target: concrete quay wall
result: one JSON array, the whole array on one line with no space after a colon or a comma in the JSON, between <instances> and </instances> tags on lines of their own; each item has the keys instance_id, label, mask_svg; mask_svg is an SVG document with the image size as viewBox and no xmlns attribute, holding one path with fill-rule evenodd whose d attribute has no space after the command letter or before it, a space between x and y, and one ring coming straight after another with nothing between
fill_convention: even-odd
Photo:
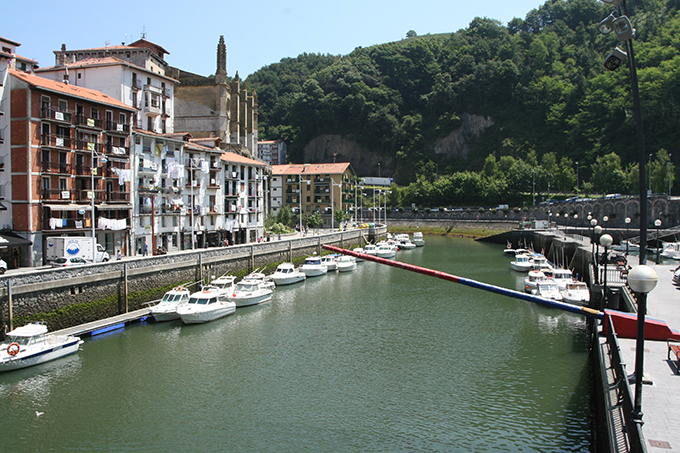
<instances>
[{"instance_id":1,"label":"concrete quay wall","mask_svg":"<svg viewBox=\"0 0 680 453\"><path fill-rule=\"evenodd\" d=\"M256 269L286 261L298 260L309 255L322 252L321 244L330 244L342 247L354 247L385 235L387 230L383 225L370 229L362 229L321 234L311 234L305 237L284 237L280 240L227 247L194 250L165 255L133 258L92 265L27 271L23 274L0 277L0 324L8 328L39 320L47 322L49 330L57 330L117 315L141 308L148 302L158 300L169 289L180 284L202 280L207 281L213 276L219 276L226 273L242 276Z\"/></svg>"}]
</instances>

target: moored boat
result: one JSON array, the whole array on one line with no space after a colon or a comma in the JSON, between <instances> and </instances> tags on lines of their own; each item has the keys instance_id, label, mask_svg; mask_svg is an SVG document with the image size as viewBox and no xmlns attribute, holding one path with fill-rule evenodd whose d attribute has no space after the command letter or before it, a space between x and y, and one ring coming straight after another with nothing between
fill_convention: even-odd
<instances>
[{"instance_id":1,"label":"moored boat","mask_svg":"<svg viewBox=\"0 0 680 453\"><path fill-rule=\"evenodd\" d=\"M261 283L263 287L272 289L276 286L274 281L270 278L260 271L260 269L256 269L256 270L252 272L243 278L240 282L254 282ZM229 291L226 292L229 294Z\"/></svg>"},{"instance_id":2,"label":"moored boat","mask_svg":"<svg viewBox=\"0 0 680 453\"><path fill-rule=\"evenodd\" d=\"M300 268L301 271L305 273L306 277L314 277L323 275L328 272L328 268L321 263L321 258L317 256L313 256L305 259L304 263Z\"/></svg>"},{"instance_id":3,"label":"moored boat","mask_svg":"<svg viewBox=\"0 0 680 453\"><path fill-rule=\"evenodd\" d=\"M368 255L376 256L377 248L378 247L374 244L367 244L364 247L364 251L362 252Z\"/></svg>"},{"instance_id":4,"label":"moored boat","mask_svg":"<svg viewBox=\"0 0 680 453\"><path fill-rule=\"evenodd\" d=\"M338 268L337 267L336 261L338 257L337 254L331 254L329 255L325 255L321 257L321 263L325 266L326 266L328 271L334 271Z\"/></svg>"},{"instance_id":5,"label":"moored boat","mask_svg":"<svg viewBox=\"0 0 680 453\"><path fill-rule=\"evenodd\" d=\"M524 279L525 289L526 292L531 293L535 290L539 282L546 282L549 280L545 273L539 270L530 270L527 275Z\"/></svg>"},{"instance_id":6,"label":"moored boat","mask_svg":"<svg viewBox=\"0 0 680 453\"><path fill-rule=\"evenodd\" d=\"M293 263L288 262L282 263L277 267L276 271L272 274L271 278L277 286L283 285L287 285L297 283L305 280L306 278L305 273L299 270L294 267Z\"/></svg>"},{"instance_id":7,"label":"moored boat","mask_svg":"<svg viewBox=\"0 0 680 453\"><path fill-rule=\"evenodd\" d=\"M76 352L83 341L78 337L70 335L63 335L49 334L47 327L44 323L31 323L8 332L5 339L0 347L0 372L24 368L53 360Z\"/></svg>"},{"instance_id":8,"label":"moored boat","mask_svg":"<svg viewBox=\"0 0 680 453\"><path fill-rule=\"evenodd\" d=\"M358 247L353 250L353 251L359 253L365 253L363 248L362 247ZM360 262L365 261L361 258L356 258L357 263L358 262Z\"/></svg>"},{"instance_id":9,"label":"moored boat","mask_svg":"<svg viewBox=\"0 0 680 453\"><path fill-rule=\"evenodd\" d=\"M414 232L412 242L418 247L424 246L425 244L424 238L422 232Z\"/></svg>"},{"instance_id":10,"label":"moored boat","mask_svg":"<svg viewBox=\"0 0 680 453\"><path fill-rule=\"evenodd\" d=\"M553 282L548 281L546 282L538 282L536 288L532 292L532 293L542 297L558 301L562 301L562 295L560 291L558 286Z\"/></svg>"},{"instance_id":11,"label":"moored boat","mask_svg":"<svg viewBox=\"0 0 680 453\"><path fill-rule=\"evenodd\" d=\"M590 300L590 291L586 283L578 281L574 281L566 283L565 287L560 289L563 301L566 302L579 305L587 305Z\"/></svg>"},{"instance_id":12,"label":"moored boat","mask_svg":"<svg viewBox=\"0 0 680 453\"><path fill-rule=\"evenodd\" d=\"M352 271L356 269L356 261L355 257L347 255L343 255L338 258L337 263L337 268L339 272L347 272Z\"/></svg>"},{"instance_id":13,"label":"moored boat","mask_svg":"<svg viewBox=\"0 0 680 453\"><path fill-rule=\"evenodd\" d=\"M379 245L376 251L376 256L383 258L392 258L396 256L396 247L386 243L381 244L383 245Z\"/></svg>"},{"instance_id":14,"label":"moored boat","mask_svg":"<svg viewBox=\"0 0 680 453\"><path fill-rule=\"evenodd\" d=\"M532 268L533 264L532 260L530 255L527 254L515 255L515 260L510 262L510 266L512 270L519 272L528 272Z\"/></svg>"},{"instance_id":15,"label":"moored boat","mask_svg":"<svg viewBox=\"0 0 680 453\"><path fill-rule=\"evenodd\" d=\"M273 289L264 283L253 280L245 280L245 279L238 283L232 293L227 295L227 300L234 303L236 307L243 307L260 304L270 301L272 299Z\"/></svg>"},{"instance_id":16,"label":"moored boat","mask_svg":"<svg viewBox=\"0 0 680 453\"><path fill-rule=\"evenodd\" d=\"M188 324L195 324L208 322L234 313L236 308L236 303L227 300L223 290L215 286L207 285L200 291L191 294L187 303L181 305L176 309L183 323Z\"/></svg>"},{"instance_id":17,"label":"moored boat","mask_svg":"<svg viewBox=\"0 0 680 453\"><path fill-rule=\"evenodd\" d=\"M180 317L177 313L177 308L182 304L187 302L190 296L190 292L188 288L180 285L166 292L160 302L150 308L150 313L157 322L169 321L179 319Z\"/></svg>"}]
</instances>

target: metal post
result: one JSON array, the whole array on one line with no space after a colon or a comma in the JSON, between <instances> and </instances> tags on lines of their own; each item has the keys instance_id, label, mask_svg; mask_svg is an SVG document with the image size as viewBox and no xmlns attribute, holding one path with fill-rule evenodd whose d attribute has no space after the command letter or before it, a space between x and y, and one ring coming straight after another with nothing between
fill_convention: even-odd
<instances>
[{"instance_id":1,"label":"metal post","mask_svg":"<svg viewBox=\"0 0 680 453\"><path fill-rule=\"evenodd\" d=\"M8 278L7 282L8 302L9 328L11 332L13 329L13 300L12 293L11 278Z\"/></svg>"}]
</instances>

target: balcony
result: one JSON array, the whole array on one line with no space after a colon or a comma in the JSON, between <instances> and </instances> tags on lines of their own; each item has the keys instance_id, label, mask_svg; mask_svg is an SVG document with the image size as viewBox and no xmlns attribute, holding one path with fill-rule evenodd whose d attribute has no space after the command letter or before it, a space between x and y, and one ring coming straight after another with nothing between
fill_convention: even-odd
<instances>
[{"instance_id":1,"label":"balcony","mask_svg":"<svg viewBox=\"0 0 680 453\"><path fill-rule=\"evenodd\" d=\"M87 217L82 219L69 218L65 219L53 218L43 218L42 227L44 231L48 230L63 229L87 229L91 228L91 217Z\"/></svg>"},{"instance_id":2,"label":"balcony","mask_svg":"<svg viewBox=\"0 0 680 453\"><path fill-rule=\"evenodd\" d=\"M130 200L130 193L126 192L122 192L118 191L110 192L106 191L106 201L109 202L129 202Z\"/></svg>"},{"instance_id":3,"label":"balcony","mask_svg":"<svg viewBox=\"0 0 680 453\"><path fill-rule=\"evenodd\" d=\"M105 127L106 131L110 132L114 132L124 134L128 134L130 131L130 126L127 124L118 123L111 121L106 121L105 123Z\"/></svg>"},{"instance_id":4,"label":"balcony","mask_svg":"<svg viewBox=\"0 0 680 453\"><path fill-rule=\"evenodd\" d=\"M54 135L49 135L45 134L41 136L41 146L71 149L71 138L69 137L58 136Z\"/></svg>"},{"instance_id":5,"label":"balcony","mask_svg":"<svg viewBox=\"0 0 680 453\"><path fill-rule=\"evenodd\" d=\"M75 149L79 151L97 152L98 154L102 148L102 144L94 142L77 139L75 142Z\"/></svg>"},{"instance_id":6,"label":"balcony","mask_svg":"<svg viewBox=\"0 0 680 453\"><path fill-rule=\"evenodd\" d=\"M237 172L226 171L225 174L225 180L229 181L230 180L239 180L240 178L240 174Z\"/></svg>"},{"instance_id":7,"label":"balcony","mask_svg":"<svg viewBox=\"0 0 680 453\"><path fill-rule=\"evenodd\" d=\"M68 190L50 189L41 189L41 200L62 201L72 201L72 191L67 189Z\"/></svg>"},{"instance_id":8,"label":"balcony","mask_svg":"<svg viewBox=\"0 0 680 453\"><path fill-rule=\"evenodd\" d=\"M225 193L224 196L228 198L238 198L240 194L236 193L228 192L230 193Z\"/></svg>"},{"instance_id":9,"label":"balcony","mask_svg":"<svg viewBox=\"0 0 680 453\"><path fill-rule=\"evenodd\" d=\"M103 121L101 119L89 118L81 115L75 116L75 124L78 126L101 130Z\"/></svg>"},{"instance_id":10,"label":"balcony","mask_svg":"<svg viewBox=\"0 0 680 453\"><path fill-rule=\"evenodd\" d=\"M47 119L70 124L72 121L72 113L65 111L56 110L48 108L41 108L41 119Z\"/></svg>"},{"instance_id":11,"label":"balcony","mask_svg":"<svg viewBox=\"0 0 680 453\"><path fill-rule=\"evenodd\" d=\"M41 163L41 169L42 173L63 174L71 174L71 168L72 168L71 164L58 162L51 162L45 161Z\"/></svg>"},{"instance_id":12,"label":"balcony","mask_svg":"<svg viewBox=\"0 0 680 453\"><path fill-rule=\"evenodd\" d=\"M102 146L104 147L106 153L111 154L123 156L129 156L130 148L125 146L115 146L110 143L108 143Z\"/></svg>"},{"instance_id":13,"label":"balcony","mask_svg":"<svg viewBox=\"0 0 680 453\"><path fill-rule=\"evenodd\" d=\"M89 189L81 189L75 191L75 200L79 202L85 202L90 203L91 201L90 195L92 191ZM107 195L107 191L103 190L95 190L95 202L100 203L106 201Z\"/></svg>"}]
</instances>

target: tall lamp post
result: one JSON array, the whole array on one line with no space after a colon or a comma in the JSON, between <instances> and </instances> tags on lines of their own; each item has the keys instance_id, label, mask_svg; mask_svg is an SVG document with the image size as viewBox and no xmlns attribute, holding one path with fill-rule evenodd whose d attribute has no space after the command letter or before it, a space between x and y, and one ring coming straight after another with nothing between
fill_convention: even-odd
<instances>
[{"instance_id":1,"label":"tall lamp post","mask_svg":"<svg viewBox=\"0 0 680 453\"><path fill-rule=\"evenodd\" d=\"M333 187L342 187L342 184L336 184L331 177L331 209L332 209L331 214L331 232L333 231L334 227L334 197L333 195L334 191Z\"/></svg>"},{"instance_id":2,"label":"tall lamp post","mask_svg":"<svg viewBox=\"0 0 680 453\"><path fill-rule=\"evenodd\" d=\"M626 217L624 221L625 221L626 225L626 257L628 256L629 252L629 236L628 234L629 230L629 226L631 222L631 219L628 217Z\"/></svg>"},{"instance_id":3,"label":"tall lamp post","mask_svg":"<svg viewBox=\"0 0 680 453\"><path fill-rule=\"evenodd\" d=\"M303 213L302 208L302 175L299 175L299 217L300 233L300 237L302 237L303 230L302 213ZM309 186L311 182L309 180L305 180L306 184Z\"/></svg>"},{"instance_id":4,"label":"tall lamp post","mask_svg":"<svg viewBox=\"0 0 680 453\"><path fill-rule=\"evenodd\" d=\"M595 242L595 253L596 275L596 283L600 283L599 273L600 273L598 256L599 254L599 243L598 241L600 236L602 233L603 229L600 225L596 225L594 228L594 233L596 238L598 238Z\"/></svg>"},{"instance_id":5,"label":"tall lamp post","mask_svg":"<svg viewBox=\"0 0 680 453\"><path fill-rule=\"evenodd\" d=\"M589 215L588 218L592 229L591 232L591 254L594 255L595 251L594 227L597 225L597 220L591 217L593 216Z\"/></svg>"},{"instance_id":6,"label":"tall lamp post","mask_svg":"<svg viewBox=\"0 0 680 453\"><path fill-rule=\"evenodd\" d=\"M662 223L660 219L656 219L654 223L655 226L657 231L656 238L656 263L658 266L659 262L659 248L660 250L659 243L659 229Z\"/></svg>"},{"instance_id":7,"label":"tall lamp post","mask_svg":"<svg viewBox=\"0 0 680 453\"><path fill-rule=\"evenodd\" d=\"M612 235L605 234L600 237L600 243L604 248L603 259L604 257L604 276L603 280L604 288L604 308L608 308L607 285L607 275L608 253L608 248L612 245L613 241Z\"/></svg>"},{"instance_id":8,"label":"tall lamp post","mask_svg":"<svg viewBox=\"0 0 680 453\"><path fill-rule=\"evenodd\" d=\"M577 176L576 186L577 198L579 195L579 162L576 162Z\"/></svg>"},{"instance_id":9,"label":"tall lamp post","mask_svg":"<svg viewBox=\"0 0 680 453\"><path fill-rule=\"evenodd\" d=\"M638 265L629 272L628 279L628 284L633 291L637 294L638 316L636 346L636 353L635 374L636 380L634 406L632 414L635 422L641 425L643 423L642 418L643 414L641 410L642 386L644 351L645 322L647 294L654 289L658 281L658 276L655 271L651 267L644 265Z\"/></svg>"}]
</instances>

